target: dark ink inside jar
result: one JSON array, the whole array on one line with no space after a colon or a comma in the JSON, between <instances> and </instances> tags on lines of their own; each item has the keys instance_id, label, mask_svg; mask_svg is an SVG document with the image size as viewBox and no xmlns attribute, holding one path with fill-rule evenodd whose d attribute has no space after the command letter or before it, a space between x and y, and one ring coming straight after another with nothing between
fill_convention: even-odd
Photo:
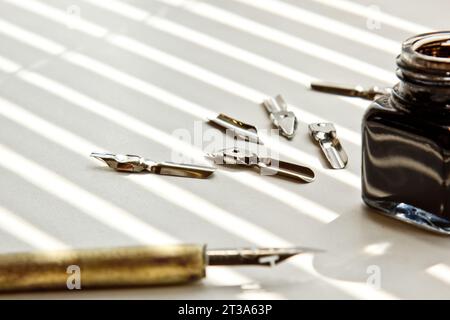
<instances>
[{"instance_id":1,"label":"dark ink inside jar","mask_svg":"<svg viewBox=\"0 0 450 320\"><path fill-rule=\"evenodd\" d=\"M393 89L391 94L382 96L374 101L365 114L362 127L363 150L362 155L362 195L365 203L394 218L442 233L450 234L450 31L418 35L403 42L401 53L397 59L397 75L400 81Z\"/></svg>"}]
</instances>

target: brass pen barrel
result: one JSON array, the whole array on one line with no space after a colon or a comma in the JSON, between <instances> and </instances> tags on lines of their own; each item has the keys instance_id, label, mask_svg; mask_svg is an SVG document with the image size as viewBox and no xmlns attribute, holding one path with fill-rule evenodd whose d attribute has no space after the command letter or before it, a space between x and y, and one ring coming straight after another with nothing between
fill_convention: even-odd
<instances>
[{"instance_id":1,"label":"brass pen barrel","mask_svg":"<svg viewBox=\"0 0 450 320\"><path fill-rule=\"evenodd\" d=\"M79 268L81 288L95 288L141 286L180 284L200 279L205 276L206 262L205 246L199 245L166 245L164 246L134 247L106 249L70 250L60 251L10 254L0 255L0 291L59 290L67 290L67 284L72 272L68 272L68 268L74 266Z\"/></svg>"}]
</instances>

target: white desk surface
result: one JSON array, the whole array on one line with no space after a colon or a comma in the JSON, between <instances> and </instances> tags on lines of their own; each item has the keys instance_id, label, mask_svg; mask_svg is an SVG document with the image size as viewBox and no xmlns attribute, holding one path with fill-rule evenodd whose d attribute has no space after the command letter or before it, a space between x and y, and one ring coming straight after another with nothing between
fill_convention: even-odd
<instances>
[{"instance_id":1,"label":"white desk surface","mask_svg":"<svg viewBox=\"0 0 450 320\"><path fill-rule=\"evenodd\" d=\"M450 294L450 239L425 232L381 216L363 205L360 196L360 121L367 102L311 92L305 86L312 77L343 83L369 85L391 85L394 80L395 60L401 41L412 35L430 30L448 29L449 1L433 0L423 2L376 0L284 0L232 1L228 0L192 1L125 1L134 8L120 6L118 2L98 1L103 8L88 1L65 0L29 1L0 1L0 211L0 251L5 252L27 251L62 246L79 248L130 245L176 241L207 243L212 248L270 246L295 244L323 249L326 253L300 256L272 270L263 268L210 268L206 281L179 287L3 295L2 298L143 298L233 299L286 298L293 299L448 298ZM246 171L221 168L207 181L148 175L130 176L107 170L88 156L93 145L108 151L139 154L158 160L170 160L174 141L163 137L183 128L192 135L204 111L223 112L267 130L272 127L265 112L256 102L261 96L280 94L299 110L299 129L293 141L281 140L281 158L310 165L317 172L317 180L310 184L299 184ZM348 168L339 172L328 169L319 149L307 136L307 123L325 118L338 126L338 134L350 158ZM138 41L131 44L122 42L130 38ZM199 124L204 131L211 128L206 124ZM79 12L81 20L73 18Z\"/></svg>"}]
</instances>

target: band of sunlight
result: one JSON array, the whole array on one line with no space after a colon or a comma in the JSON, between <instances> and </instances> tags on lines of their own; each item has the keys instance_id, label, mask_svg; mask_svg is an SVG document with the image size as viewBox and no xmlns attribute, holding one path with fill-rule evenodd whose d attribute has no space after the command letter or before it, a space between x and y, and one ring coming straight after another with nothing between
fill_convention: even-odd
<instances>
[{"instance_id":1,"label":"band of sunlight","mask_svg":"<svg viewBox=\"0 0 450 320\"><path fill-rule=\"evenodd\" d=\"M0 19L0 26L6 26L1 32L13 37L17 40L42 50L50 54L58 55L65 51L65 48L52 40L47 39L18 27L6 21ZM119 46L124 49L130 51L124 42L132 42L134 48L144 47L145 45L127 37L113 34L106 38L114 45ZM341 138L349 141L357 145L361 145L361 139L359 134L344 127L337 126ZM314 116L314 115L295 107L291 106L292 109L298 114L301 121L310 122L327 121L327 120ZM219 82L208 82L211 84L227 86L233 85L238 86L232 81L219 76L223 83ZM164 55L169 58L171 56L154 48L154 52L158 52L159 56ZM207 74L210 78L212 73L207 71L202 71L202 75ZM186 73L191 76L197 75L200 79L200 74L192 73ZM231 93L242 92L242 90L237 91L229 90L227 91ZM150 58L148 52L150 49L146 49L147 53L145 57ZM172 67L170 63L165 63L166 67ZM157 60L158 63L164 63L164 59L162 60ZM196 67L196 71L201 70L198 66L190 65ZM259 100L251 100L254 102L261 102L262 98ZM259 96L264 97L263 93L257 93ZM135 51L136 55L143 50ZM251 90L245 90L249 92L251 96ZM184 62L184 65L189 64L188 62ZM181 62L176 64L180 66ZM178 58L170 58L173 60ZM183 60L178 59L179 62ZM177 71L184 71L182 69Z\"/></svg>"},{"instance_id":2,"label":"band of sunlight","mask_svg":"<svg viewBox=\"0 0 450 320\"><path fill-rule=\"evenodd\" d=\"M353 71L384 82L392 83L396 81L395 75L391 72L382 69L352 57L304 40L273 28L258 23L209 4L188 0L183 0L181 7L193 13L265 39L282 45L311 56ZM44 16L56 22L67 25L67 14L63 11L52 7L36 0L4 0L9 3ZM107 35L107 29L81 18L73 25L79 30L94 36L101 37ZM165 4L174 5L174 0L156 0ZM175 1L178 5L179 1Z\"/></svg>"},{"instance_id":3,"label":"band of sunlight","mask_svg":"<svg viewBox=\"0 0 450 320\"><path fill-rule=\"evenodd\" d=\"M375 19L380 22L387 25L415 34L425 33L433 31L433 29L395 16L381 11L381 9L374 12L374 8L370 6L367 6L350 1L346 0L310 0L327 6L369 19Z\"/></svg>"},{"instance_id":4,"label":"band of sunlight","mask_svg":"<svg viewBox=\"0 0 450 320\"><path fill-rule=\"evenodd\" d=\"M335 219L339 215L317 204L313 205L314 204L310 201L287 191L286 192L272 184L265 182L250 184L249 181L253 181L251 178L238 181L269 195L277 199L293 199L286 204L322 222L329 222ZM77 105L99 105L95 102L86 103L86 98L54 82L48 80L35 74L24 71L17 75L26 81L41 87L46 84L45 89L51 91L55 94L63 97L74 96L82 100ZM185 151L192 153L192 148L186 144L180 143L180 141L168 135L161 139L161 135L152 128L139 121L135 121L127 117L130 121L127 128L143 134L147 137L152 137L157 141L177 140L172 145L173 149L180 152ZM118 114L114 109L110 110L106 110L97 107L97 111L103 110L97 113L104 117L113 117ZM341 179L358 187L359 187L359 182L354 181L354 178L346 179L345 174ZM188 102L184 103L178 99L171 99L178 105L189 106ZM195 154L196 158L200 158L204 161L201 150L195 150ZM314 158L306 155L310 160L315 161L315 166L322 168L322 165ZM125 83L132 84L131 88L135 90L134 82L126 79ZM214 114L209 115L204 112L199 116L210 117L216 116ZM310 210L305 210L304 201L310 204ZM116 74L112 74L111 80L117 80ZM122 125L123 119L115 123ZM300 152L295 149L290 148L297 154ZM107 71L111 72L111 67L106 67ZM102 76L106 70L100 70ZM168 92L165 98L171 95ZM198 109L205 110L207 109L196 107ZM236 177L230 174L232 178L236 179ZM162 102L166 103L163 96ZM83 62L80 66L86 66ZM299 155L304 155L301 151ZM143 91L147 94L148 90ZM122 114L122 118L126 116ZM161 90L156 91L161 93Z\"/></svg>"},{"instance_id":5,"label":"band of sunlight","mask_svg":"<svg viewBox=\"0 0 450 320\"><path fill-rule=\"evenodd\" d=\"M178 139L149 125L118 110L114 109L99 102L61 84L35 73L26 71L22 71L16 76L27 82L51 93L75 105L104 118L145 138L188 156L201 163L208 164L204 152L200 149ZM265 181L266 177L261 177L255 176L249 173L243 173L221 171L222 174L238 182L265 194L277 200L314 219L324 223L329 223L338 217L338 214L308 199L270 183Z\"/></svg>"},{"instance_id":6,"label":"band of sunlight","mask_svg":"<svg viewBox=\"0 0 450 320\"><path fill-rule=\"evenodd\" d=\"M0 57L0 71L10 74L15 73L21 69L21 66L14 62L4 57Z\"/></svg>"},{"instance_id":7,"label":"band of sunlight","mask_svg":"<svg viewBox=\"0 0 450 320\"><path fill-rule=\"evenodd\" d=\"M301 84L304 86L309 87L311 81L316 79L276 62L254 54L199 32L177 24L168 20L156 16L152 16L145 22L150 26L173 35L218 52L278 75ZM140 13L133 17L128 13L121 14L120 7L121 2L119 1L106 5L104 1L92 0L83 0L89 3L134 20L141 21L143 14L139 8L130 7ZM360 134L341 126L336 125L342 139L347 140L357 145L361 145L361 139ZM318 117L310 113L291 106L292 109L298 114L301 121L310 122L327 122L327 120ZM119 45L122 41L120 39L133 42L139 47L144 46L135 40L119 35L110 35L109 40ZM367 102L362 102L357 99L351 99L338 97L350 103L363 108L367 107ZM197 74L194 72L187 75L193 76ZM169 67L171 67L171 63L164 63ZM158 50L160 54L165 54ZM116 3L120 6L115 7ZM217 84L221 82L212 82ZM128 49L125 45L124 49Z\"/></svg>"},{"instance_id":8,"label":"band of sunlight","mask_svg":"<svg viewBox=\"0 0 450 320\"><path fill-rule=\"evenodd\" d=\"M88 3L94 4L98 7L114 12L127 18L137 21L144 21L152 15L146 11L133 6L125 2L114 0L101 1L91 0L81 0Z\"/></svg>"},{"instance_id":9,"label":"band of sunlight","mask_svg":"<svg viewBox=\"0 0 450 320\"><path fill-rule=\"evenodd\" d=\"M120 35L111 35L106 37L107 41L125 50L138 55L176 71L203 82L211 86L214 86L224 91L242 98L255 104L255 108L258 108L260 103L267 98L267 94L251 88L229 79L182 59L167 53L128 37ZM361 135L348 129L344 130L341 126L336 126L341 138L349 141L357 145L361 145ZM320 122L325 120L303 111L296 107L290 105L290 109L294 111L298 116L299 121L307 123Z\"/></svg>"},{"instance_id":10,"label":"band of sunlight","mask_svg":"<svg viewBox=\"0 0 450 320\"><path fill-rule=\"evenodd\" d=\"M385 52L390 54L397 55L400 51L401 47L398 42L364 30L336 20L278 0L259 0L255 1L251 0L233 0L235 1L243 3L247 5L282 17L338 36Z\"/></svg>"},{"instance_id":11,"label":"band of sunlight","mask_svg":"<svg viewBox=\"0 0 450 320\"><path fill-rule=\"evenodd\" d=\"M81 67L96 73L112 81L120 84L133 90L158 100L178 110L189 114L202 120L214 118L218 115L200 105L184 99L135 77L125 73L101 62L84 55L73 52L66 52L61 56L63 59ZM341 170L339 171L326 169L317 158L290 146L285 143L275 143L274 139L270 139L272 148L287 157L294 160L302 159L302 162L307 164L328 176L356 189L360 189L360 180L358 176L350 172Z\"/></svg>"},{"instance_id":12,"label":"band of sunlight","mask_svg":"<svg viewBox=\"0 0 450 320\"><path fill-rule=\"evenodd\" d=\"M54 42L48 39L38 35L34 33L29 32L10 23L0 18L0 32L7 35L14 34L17 39L34 47L53 55L58 55L65 51L65 47Z\"/></svg>"},{"instance_id":13,"label":"band of sunlight","mask_svg":"<svg viewBox=\"0 0 450 320\"><path fill-rule=\"evenodd\" d=\"M218 115L204 107L184 99L142 80L100 62L96 60L81 54L67 51L61 55L63 59L82 68L87 69L131 89L156 99L181 111L189 113L193 116L203 120L214 118ZM355 175L347 171L335 172L331 172L321 164L319 160L309 155L286 144L276 143L271 143L272 147L278 150L282 149L285 156L292 159L303 159L307 160L309 165L329 176L342 182L354 188L359 189L360 185L359 178ZM297 154L294 158L293 154Z\"/></svg>"},{"instance_id":14,"label":"band of sunlight","mask_svg":"<svg viewBox=\"0 0 450 320\"><path fill-rule=\"evenodd\" d=\"M214 118L218 115L204 107L177 96L169 92L123 72L84 55L73 52L67 51L60 56L65 60L82 68L89 70L131 89L156 99L181 111L186 112L202 120ZM294 148L284 143L275 142L272 138L271 147L281 152L287 157L294 160L301 159L306 160L309 165L329 176L357 189L361 188L358 176L347 171L333 172L323 167L320 161L304 152Z\"/></svg>"},{"instance_id":15,"label":"band of sunlight","mask_svg":"<svg viewBox=\"0 0 450 320\"><path fill-rule=\"evenodd\" d=\"M302 85L309 89L311 82L318 79L289 67L278 62L264 57L208 35L169 20L157 16L153 16L144 23L156 29L190 42L236 60L273 74ZM368 103L357 99L342 97L335 97L363 109L367 107ZM96 3L98 1L92 0ZM341 130L346 128L341 128Z\"/></svg>"},{"instance_id":16,"label":"band of sunlight","mask_svg":"<svg viewBox=\"0 0 450 320\"><path fill-rule=\"evenodd\" d=\"M433 277L447 284L448 285L450 285L450 267L447 265L443 263L439 263L439 264L434 265L426 269L426 274L427 273Z\"/></svg>"},{"instance_id":17,"label":"band of sunlight","mask_svg":"<svg viewBox=\"0 0 450 320\"><path fill-rule=\"evenodd\" d=\"M263 70L274 74L300 84L309 88L311 82L317 79L275 61L245 50L239 47L233 45L222 40L217 39L208 35L169 20L163 18L156 15L152 15L144 22L154 28L178 37L232 58ZM131 19L137 21L142 21L141 17L144 15L145 11L137 7L132 6L133 10L140 12L136 16L132 16L128 13L124 13L114 4L119 3L127 6L131 5L116 0L110 5L105 5L106 1L90 0L82 0L91 4ZM367 108L368 102L344 97L336 97L360 108ZM341 128L340 131L349 130L345 128ZM351 130L348 136L352 135ZM307 116L311 118L311 113Z\"/></svg>"},{"instance_id":18,"label":"band of sunlight","mask_svg":"<svg viewBox=\"0 0 450 320\"><path fill-rule=\"evenodd\" d=\"M70 204L74 207L106 225L146 244L169 243L174 242L173 239L141 221L129 213L94 195L77 186L66 179L47 169L19 155L5 146L0 145L0 154L2 159L1 166L13 172L27 181ZM63 131L57 130L53 127L40 127L42 134L48 137L57 137L61 139L68 135ZM2 99L0 107L3 107L7 102ZM94 149L88 149L87 154ZM58 137L56 134L62 134Z\"/></svg>"},{"instance_id":19,"label":"band of sunlight","mask_svg":"<svg viewBox=\"0 0 450 320\"><path fill-rule=\"evenodd\" d=\"M319 221L327 223L335 219L338 215L332 211L325 208L305 198L300 197L291 192L283 190L275 185L264 182L255 181L255 177L248 175L248 178L240 180L240 182L245 181L245 184L259 191L269 195L280 201L283 201L290 206ZM291 155L291 158L298 159L304 159L313 164L316 168L320 168L328 173L317 159L285 144L281 144L277 141L272 141L271 146L275 149L281 149L285 153ZM336 172L334 176L347 183L358 188L360 184L359 178L347 172L344 171L340 172ZM36 85L41 87L45 83L49 82L41 78L37 80L33 74L27 72L23 72L17 75L27 81L31 81ZM160 137L160 134L155 134L155 131L146 127L145 124L137 126L133 120L133 125L127 126L133 130L141 129L140 134L146 133L146 136L156 137ZM180 142L173 145L174 148L178 147L178 151L186 150L189 146L180 146ZM59 87L58 92L68 92L56 83L46 87ZM203 157L200 150L197 150L196 157ZM103 112L103 114L114 114L114 111L109 110L109 112ZM176 105L187 105L187 103L180 102ZM108 73L103 70L99 73L103 75ZM126 83L131 84L134 89L133 82L126 81ZM118 79L113 74L111 79ZM167 136L160 141L167 141ZM200 113L200 117L208 117ZM229 174L235 179L239 177ZM267 143L271 137L266 137ZM88 64L81 63L82 67ZM103 110L100 107L96 110ZM160 101L166 103L164 99ZM122 125L122 119L119 123ZM195 112L194 116L198 116Z\"/></svg>"},{"instance_id":20,"label":"band of sunlight","mask_svg":"<svg viewBox=\"0 0 450 320\"><path fill-rule=\"evenodd\" d=\"M65 25L88 34L95 37L102 37L107 34L108 30L93 23L86 21L81 17L74 16L70 16L66 13L50 6L44 5L43 4L33 0L3 0L3 1L26 10L34 12L46 18ZM60 14L62 12L65 14Z\"/></svg>"},{"instance_id":21,"label":"band of sunlight","mask_svg":"<svg viewBox=\"0 0 450 320\"><path fill-rule=\"evenodd\" d=\"M275 235L268 231L230 213L181 188L171 184L156 175L143 176L139 175L131 175L125 178L133 181L153 193L187 210L206 221L235 235L260 246L274 246L287 247L296 245ZM141 229L149 229L148 225L143 225L146 227L137 228L135 223L129 223L129 219L124 219L124 213L117 214L117 208L105 208L103 201L77 187L65 179L22 157L5 147L0 145L0 154L4 162L0 164L37 186L85 211L87 208L90 215L99 218L98 214L93 214L93 210L105 210L105 216L116 221L113 227L118 230L122 230L127 234L135 234L141 241L148 242L155 230L151 229L143 240L139 234ZM313 267L311 254L304 254L311 259L291 259L288 263L341 290L359 298L394 298L389 294L373 288L367 284L331 279L318 274ZM100 150L98 146L93 146L86 140L82 149L78 149L83 139L69 132L31 114L26 111L26 115L31 116L32 127L40 132L45 131L44 135L52 141L80 155L85 154L85 149L90 148L96 150ZM19 111L19 119L27 119L18 107L2 99L0 106L5 106ZM35 174L31 176L22 172L23 166ZM165 239L159 231L156 234L158 238ZM104 223L111 225L107 219L101 218ZM173 238L169 238L166 242L173 242ZM74 203L73 198L78 200ZM73 138L74 143L70 143Z\"/></svg>"},{"instance_id":22,"label":"band of sunlight","mask_svg":"<svg viewBox=\"0 0 450 320\"><path fill-rule=\"evenodd\" d=\"M183 9L208 19L218 22L236 29L287 47L310 56L315 59L319 59L331 64L334 64L338 66L377 80L382 82L391 84L397 81L393 73L355 58L305 40L281 31L230 12L207 3L188 0L184 0L178 6ZM172 0L156 0L165 4L174 5Z\"/></svg>"},{"instance_id":23,"label":"band of sunlight","mask_svg":"<svg viewBox=\"0 0 450 320\"><path fill-rule=\"evenodd\" d=\"M158 230L121 209L89 193L73 184L64 178L22 157L0 144L0 154L4 163L0 163L0 165L20 176L31 183L68 203L102 223L142 243L149 245L180 243L180 240ZM38 117L6 100L0 98L0 114L49 140L82 156L86 157L94 150L102 150L102 149L79 137ZM48 246L50 239L19 218L13 218L0 210L0 226L15 226L14 234L22 239L34 239ZM227 268L217 267L208 281L212 284L219 285L234 285L253 282L253 280ZM267 291L260 294L268 295ZM61 245L58 249L65 248ZM32 176L28 172L33 172ZM280 298L276 294L275 298Z\"/></svg>"},{"instance_id":24,"label":"band of sunlight","mask_svg":"<svg viewBox=\"0 0 450 320\"><path fill-rule=\"evenodd\" d=\"M379 242L370 244L365 246L363 250L364 253L375 256L380 256L386 254L386 253L390 248L393 245L389 242L385 241L381 242Z\"/></svg>"},{"instance_id":25,"label":"band of sunlight","mask_svg":"<svg viewBox=\"0 0 450 320\"><path fill-rule=\"evenodd\" d=\"M26 43L30 45L37 43L39 38L43 38L36 35L36 38L31 41L27 41L28 38L31 38L31 33L22 29L17 27L6 29L3 32L10 31L6 34L12 36L19 41ZM357 145L361 145L361 138L359 133L353 131L341 126L336 125L337 129L341 138L349 141ZM320 121L327 122L327 120L316 116L308 112L302 110L300 119L310 123ZM62 47L49 39L45 39L49 46L37 46L37 48L41 49L51 54L55 51L51 48ZM362 104L358 100L354 99L346 99L356 105L361 106ZM112 35L108 38L114 39L116 37L120 38L124 36ZM28 37L24 37L18 36L23 33L27 33ZM114 9L113 12L119 11L120 7ZM293 107L291 106L294 110L298 112L298 108ZM97 3L97 1L90 1L94 3ZM10 24L5 21L4 22L6 24ZM229 92L234 93L233 90ZM126 47L123 49L127 49Z\"/></svg>"},{"instance_id":26,"label":"band of sunlight","mask_svg":"<svg viewBox=\"0 0 450 320\"><path fill-rule=\"evenodd\" d=\"M68 246L55 238L51 236L40 230L19 216L13 213L0 205L0 228L4 231L8 233L27 244L39 249L50 250L56 250L67 249Z\"/></svg>"}]
</instances>

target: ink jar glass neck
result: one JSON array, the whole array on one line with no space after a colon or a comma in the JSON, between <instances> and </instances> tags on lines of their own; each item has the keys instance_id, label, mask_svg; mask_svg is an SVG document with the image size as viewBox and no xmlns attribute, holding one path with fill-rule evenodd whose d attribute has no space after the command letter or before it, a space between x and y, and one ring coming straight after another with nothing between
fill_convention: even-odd
<instances>
[{"instance_id":1,"label":"ink jar glass neck","mask_svg":"<svg viewBox=\"0 0 450 320\"><path fill-rule=\"evenodd\" d=\"M450 111L450 31L430 33L415 36L405 41L402 46L402 51L397 60L397 75L400 81L394 88L391 100L394 106L408 111L443 112L448 116L448 111Z\"/></svg>"}]
</instances>

